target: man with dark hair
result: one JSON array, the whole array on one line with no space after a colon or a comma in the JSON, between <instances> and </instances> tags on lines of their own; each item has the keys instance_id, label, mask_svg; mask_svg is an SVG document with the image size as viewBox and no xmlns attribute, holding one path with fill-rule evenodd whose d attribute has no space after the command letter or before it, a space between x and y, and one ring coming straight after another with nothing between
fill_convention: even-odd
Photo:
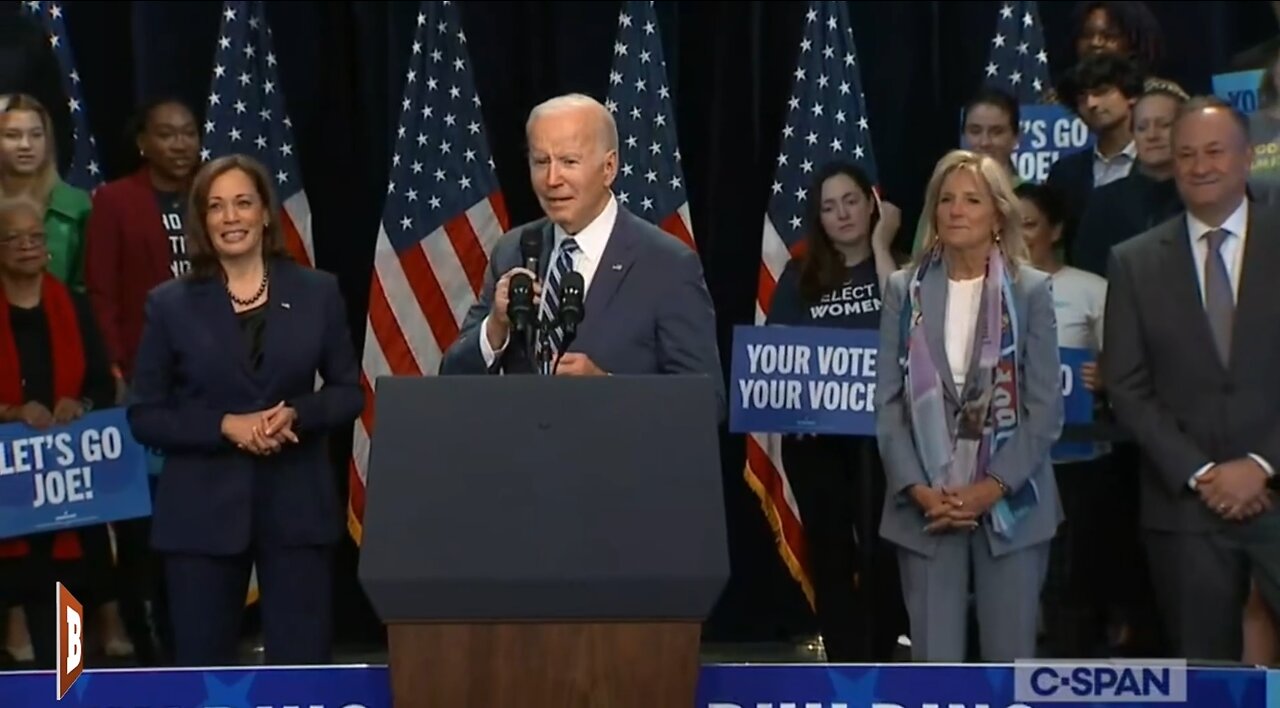
<instances>
[{"instance_id":1,"label":"man with dark hair","mask_svg":"<svg viewBox=\"0 0 1280 708\"><path fill-rule=\"evenodd\" d=\"M25 93L37 99L49 112L54 128L59 173L65 175L72 162L74 145L73 133L68 98L63 87L60 64L39 21L28 15L18 2L0 3L0 94Z\"/></svg>"},{"instance_id":2,"label":"man with dark hair","mask_svg":"<svg viewBox=\"0 0 1280 708\"><path fill-rule=\"evenodd\" d=\"M1135 62L1119 54L1099 53L1087 56L1071 69L1059 84L1058 92L1064 105L1069 106L1089 128L1095 138L1095 147L1062 157L1052 166L1047 180L1063 197L1068 218L1063 237L1065 252L1070 253L1078 220L1083 214L1093 189L1127 177L1136 160L1137 152L1132 133L1132 109L1143 90L1143 74Z\"/></svg>"},{"instance_id":3,"label":"man with dark hair","mask_svg":"<svg viewBox=\"0 0 1280 708\"><path fill-rule=\"evenodd\" d=\"M1186 212L1111 249L1105 328L1104 380L1119 422L1132 434L1141 450L1141 521L1158 604L1176 655L1195 660L1240 660L1242 649L1242 613L1252 576L1271 611L1280 610L1280 513L1271 490L1280 458L1280 339L1273 324L1280 319L1280 303L1272 285L1280 275L1280 208L1253 201L1247 189L1252 153L1245 117L1219 98L1199 97L1185 103L1173 128L1174 178Z\"/></svg>"}]
</instances>

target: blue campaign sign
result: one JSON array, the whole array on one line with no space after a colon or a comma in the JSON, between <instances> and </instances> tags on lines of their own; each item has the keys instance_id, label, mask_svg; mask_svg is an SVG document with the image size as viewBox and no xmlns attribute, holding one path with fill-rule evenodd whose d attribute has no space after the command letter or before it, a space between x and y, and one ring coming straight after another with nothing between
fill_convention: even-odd
<instances>
[{"instance_id":1,"label":"blue campaign sign","mask_svg":"<svg viewBox=\"0 0 1280 708\"><path fill-rule=\"evenodd\" d=\"M1064 425L1087 425L1093 422L1094 397L1084 384L1081 371L1083 364L1096 361L1096 357L1090 350L1082 348L1060 348L1062 391L1064 399ZM1093 442L1059 442L1051 449L1051 458L1057 461L1064 461L1086 459L1093 457L1096 448Z\"/></svg>"},{"instance_id":2,"label":"blue campaign sign","mask_svg":"<svg viewBox=\"0 0 1280 708\"><path fill-rule=\"evenodd\" d=\"M1058 104L1045 105L1020 105L1021 123L1020 140L1013 157L1017 170L1023 180L1042 184L1047 178L1052 164L1063 156L1094 146L1095 138L1083 121L1066 107Z\"/></svg>"},{"instance_id":3,"label":"blue campaign sign","mask_svg":"<svg viewBox=\"0 0 1280 708\"><path fill-rule=\"evenodd\" d=\"M1013 153L1013 160L1019 176L1025 181L1043 183L1047 178L1052 164L1063 156L1093 146L1095 142L1094 136L1082 120L1066 107L1059 104L1029 104L1020 106L1020 140ZM960 144L969 148L965 139L963 125L960 125Z\"/></svg>"},{"instance_id":4,"label":"blue campaign sign","mask_svg":"<svg viewBox=\"0 0 1280 708\"><path fill-rule=\"evenodd\" d=\"M1064 403L1064 422L1068 424L1088 424L1093 422L1093 414L1094 398L1092 392L1085 386L1082 375L1082 368L1084 364L1096 361L1096 357L1090 350L1082 348L1064 348L1060 348Z\"/></svg>"},{"instance_id":5,"label":"blue campaign sign","mask_svg":"<svg viewBox=\"0 0 1280 708\"><path fill-rule=\"evenodd\" d=\"M20 423L0 425L0 539L146 516L152 513L144 448L133 438L122 407L90 412L74 423L39 431Z\"/></svg>"},{"instance_id":6,"label":"blue campaign sign","mask_svg":"<svg viewBox=\"0 0 1280 708\"><path fill-rule=\"evenodd\" d=\"M1219 74L1214 75L1212 79L1214 95L1230 103L1243 114L1247 115L1257 111L1259 99L1259 90L1264 72L1260 70L1245 71Z\"/></svg>"},{"instance_id":7,"label":"blue campaign sign","mask_svg":"<svg viewBox=\"0 0 1280 708\"><path fill-rule=\"evenodd\" d=\"M730 423L730 431L748 433L815 433L872 436L875 430L874 404L878 331L834 328L765 326L738 326L734 329Z\"/></svg>"}]
</instances>

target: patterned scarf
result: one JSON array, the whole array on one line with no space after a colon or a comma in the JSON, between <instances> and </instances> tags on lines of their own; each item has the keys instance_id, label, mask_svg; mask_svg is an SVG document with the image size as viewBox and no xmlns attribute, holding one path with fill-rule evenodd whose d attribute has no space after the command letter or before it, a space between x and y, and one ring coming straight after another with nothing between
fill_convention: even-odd
<instances>
[{"instance_id":1,"label":"patterned scarf","mask_svg":"<svg viewBox=\"0 0 1280 708\"><path fill-rule=\"evenodd\" d=\"M935 362L927 342L921 295L922 284L929 269L940 265L941 249L935 249L920 265L909 286L909 306L903 308L903 340L908 344L899 361L905 373L912 431L927 479L933 488L956 489L987 479L991 459L1013 435L1019 423L1017 314L1013 304L1011 283L1002 252L994 246L988 258L974 342L979 367L963 389L954 438L949 429L941 375L951 375L948 362ZM1038 489L1033 479L1012 496L1000 499L990 510L989 518L994 530L1006 539L1012 535L1014 526L1039 500Z\"/></svg>"}]
</instances>

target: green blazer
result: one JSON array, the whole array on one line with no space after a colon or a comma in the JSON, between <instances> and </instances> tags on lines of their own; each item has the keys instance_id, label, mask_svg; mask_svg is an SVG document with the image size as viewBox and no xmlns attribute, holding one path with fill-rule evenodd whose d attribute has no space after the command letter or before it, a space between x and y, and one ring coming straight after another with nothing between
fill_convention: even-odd
<instances>
[{"instance_id":1,"label":"green blazer","mask_svg":"<svg viewBox=\"0 0 1280 708\"><path fill-rule=\"evenodd\" d=\"M76 292L85 292L84 275L84 248L85 228L91 208L91 199L87 192L59 181L52 190L45 216L46 244L51 257L47 270Z\"/></svg>"}]
</instances>

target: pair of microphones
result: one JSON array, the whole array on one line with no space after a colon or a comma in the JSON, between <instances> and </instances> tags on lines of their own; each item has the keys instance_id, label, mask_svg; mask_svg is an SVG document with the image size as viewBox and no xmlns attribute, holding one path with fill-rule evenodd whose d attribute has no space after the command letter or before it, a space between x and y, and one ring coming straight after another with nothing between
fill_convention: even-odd
<instances>
[{"instance_id":1,"label":"pair of microphones","mask_svg":"<svg viewBox=\"0 0 1280 708\"><path fill-rule=\"evenodd\" d=\"M529 360L534 361L534 348L537 340L539 321L534 301L534 279L526 273L518 273L510 279L508 295L509 299L507 313L515 331L524 334ZM558 325L564 334L559 353L561 357L576 337L578 328L584 317L584 300L585 282L581 273L571 270L560 275L560 283L557 295L559 306L553 326ZM531 228L522 232L520 242L521 256L524 268L533 273L539 273L543 237L541 229ZM543 298L548 296L544 287Z\"/></svg>"}]
</instances>

